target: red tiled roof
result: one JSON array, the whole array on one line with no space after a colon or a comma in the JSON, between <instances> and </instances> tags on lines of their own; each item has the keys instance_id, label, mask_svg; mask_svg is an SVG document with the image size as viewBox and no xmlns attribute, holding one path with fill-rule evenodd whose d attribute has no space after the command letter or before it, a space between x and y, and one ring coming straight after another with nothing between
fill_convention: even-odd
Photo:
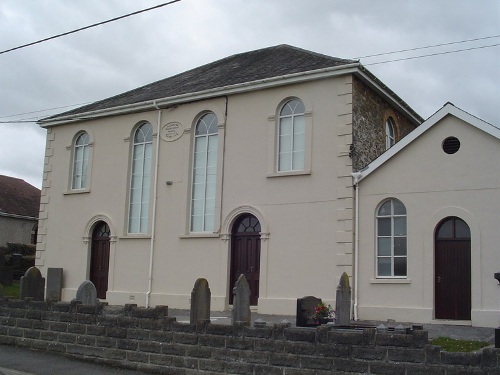
<instances>
[{"instance_id":1,"label":"red tiled roof","mask_svg":"<svg viewBox=\"0 0 500 375\"><path fill-rule=\"evenodd\" d=\"M39 214L40 197L41 191L37 188L33 186L21 179L0 175L0 213L12 214L37 218Z\"/></svg>"}]
</instances>

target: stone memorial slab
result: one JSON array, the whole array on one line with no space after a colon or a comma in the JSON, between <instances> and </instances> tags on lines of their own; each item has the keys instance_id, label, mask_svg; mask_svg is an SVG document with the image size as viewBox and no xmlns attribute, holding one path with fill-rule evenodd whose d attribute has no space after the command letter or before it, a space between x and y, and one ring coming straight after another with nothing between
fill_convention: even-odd
<instances>
[{"instance_id":1,"label":"stone memorial slab","mask_svg":"<svg viewBox=\"0 0 500 375\"><path fill-rule=\"evenodd\" d=\"M6 265L6 261L5 256L3 253L0 253L0 267L2 267Z\"/></svg>"},{"instance_id":2,"label":"stone memorial slab","mask_svg":"<svg viewBox=\"0 0 500 375\"><path fill-rule=\"evenodd\" d=\"M82 305L87 305L96 306L98 302L97 296L97 292L94 284L90 281L86 279L79 287L77 291L75 300L81 301Z\"/></svg>"},{"instance_id":3,"label":"stone memorial slab","mask_svg":"<svg viewBox=\"0 0 500 375\"><path fill-rule=\"evenodd\" d=\"M323 301L321 299L313 296L307 296L302 298L297 299L296 322L296 327L303 327L316 326L319 324L314 321L313 317L315 313L315 307Z\"/></svg>"},{"instance_id":4,"label":"stone memorial slab","mask_svg":"<svg viewBox=\"0 0 500 375\"><path fill-rule=\"evenodd\" d=\"M43 278L38 268L36 267L31 267L26 271L25 275L21 277L20 282L20 299L31 298L36 301L43 301L44 299L45 278Z\"/></svg>"},{"instance_id":5,"label":"stone memorial slab","mask_svg":"<svg viewBox=\"0 0 500 375\"><path fill-rule=\"evenodd\" d=\"M193 289L191 295L190 323L193 324L201 322L210 322L210 313L211 293L207 279L201 278L196 281Z\"/></svg>"},{"instance_id":6,"label":"stone memorial slab","mask_svg":"<svg viewBox=\"0 0 500 375\"><path fill-rule=\"evenodd\" d=\"M336 324L345 326L346 325L350 325L351 317L351 288L349 284L349 279L348 274L344 272L341 276L339 283L337 287L336 296L336 313L337 319Z\"/></svg>"},{"instance_id":7,"label":"stone memorial slab","mask_svg":"<svg viewBox=\"0 0 500 375\"><path fill-rule=\"evenodd\" d=\"M63 268L47 268L47 278L46 297L46 301L51 302L61 301L62 288L63 272Z\"/></svg>"},{"instance_id":8,"label":"stone memorial slab","mask_svg":"<svg viewBox=\"0 0 500 375\"><path fill-rule=\"evenodd\" d=\"M233 325L238 324L250 325L251 321L250 301L250 297L251 293L248 282L245 276L242 273L234 285L233 292L233 299L232 322Z\"/></svg>"}]
</instances>

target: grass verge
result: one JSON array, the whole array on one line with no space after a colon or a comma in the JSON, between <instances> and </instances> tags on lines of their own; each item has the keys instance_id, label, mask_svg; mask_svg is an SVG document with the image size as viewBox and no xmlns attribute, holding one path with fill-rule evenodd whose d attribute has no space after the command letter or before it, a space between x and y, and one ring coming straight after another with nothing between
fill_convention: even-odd
<instances>
[{"instance_id":1,"label":"grass verge","mask_svg":"<svg viewBox=\"0 0 500 375\"><path fill-rule=\"evenodd\" d=\"M489 345L489 343L480 341L464 340L459 340L443 337L439 337L431 341L431 345L441 346L442 351L451 352L471 352L476 351L480 349Z\"/></svg>"},{"instance_id":2,"label":"grass verge","mask_svg":"<svg viewBox=\"0 0 500 375\"><path fill-rule=\"evenodd\" d=\"M19 284L17 283L13 283L12 285L8 286L3 286L3 294L6 298L7 297L19 298Z\"/></svg>"}]
</instances>

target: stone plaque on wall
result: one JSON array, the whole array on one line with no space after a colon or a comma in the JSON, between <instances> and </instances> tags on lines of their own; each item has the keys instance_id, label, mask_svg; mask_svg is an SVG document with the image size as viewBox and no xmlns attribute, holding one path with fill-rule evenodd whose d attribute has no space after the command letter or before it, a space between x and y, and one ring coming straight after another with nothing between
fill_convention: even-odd
<instances>
[{"instance_id":1,"label":"stone plaque on wall","mask_svg":"<svg viewBox=\"0 0 500 375\"><path fill-rule=\"evenodd\" d=\"M160 130L160 137L165 141L169 142L174 141L178 139L183 135L184 131L184 127L181 123L177 122L171 122L162 126Z\"/></svg>"}]
</instances>

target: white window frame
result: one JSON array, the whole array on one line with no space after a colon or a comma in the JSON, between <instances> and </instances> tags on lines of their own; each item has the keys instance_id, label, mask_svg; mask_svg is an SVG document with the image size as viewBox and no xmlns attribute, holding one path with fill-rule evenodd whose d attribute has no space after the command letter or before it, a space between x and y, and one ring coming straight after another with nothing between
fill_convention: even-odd
<instances>
[{"instance_id":1,"label":"white window frame","mask_svg":"<svg viewBox=\"0 0 500 375\"><path fill-rule=\"evenodd\" d=\"M151 190L151 174L153 146L153 126L148 122L142 122L135 130L132 137L132 142L130 161L130 170L129 193L128 209L127 234L148 234L150 190ZM143 133L141 141L136 139L140 131ZM135 158L136 153L141 157ZM149 129L144 129L149 125Z\"/></svg>"},{"instance_id":2,"label":"white window frame","mask_svg":"<svg viewBox=\"0 0 500 375\"><path fill-rule=\"evenodd\" d=\"M408 279L408 232L407 213L405 205L400 200L393 198L385 200L379 204L376 211L375 242L375 271L377 279L384 279L388 278L401 279ZM395 258L406 259L406 275L395 275ZM380 275L379 268L379 259L390 259L391 271L389 275ZM379 239L390 239L390 255L379 255ZM398 239L405 238L406 254L404 255L395 255L395 239ZM379 225L381 219L390 219L390 235L379 235ZM399 218L404 218L405 220L404 235L400 234L395 235L395 221ZM390 202L391 211L389 215L381 215L380 213L381 207ZM397 202L404 208L404 214L394 214L394 203Z\"/></svg>"},{"instance_id":3,"label":"white window frame","mask_svg":"<svg viewBox=\"0 0 500 375\"><path fill-rule=\"evenodd\" d=\"M194 127L191 175L191 188L189 229L190 233L214 233L216 222L216 214L218 155L219 150L218 143L218 119L216 114L212 112L206 112L197 121ZM204 126L206 131L202 134L198 134L198 127ZM203 165L198 165L197 154L201 154ZM196 170L203 173L197 175ZM197 217L202 221L196 221Z\"/></svg>"},{"instance_id":4,"label":"white window frame","mask_svg":"<svg viewBox=\"0 0 500 375\"><path fill-rule=\"evenodd\" d=\"M277 128L276 150L277 154L276 159L276 172L287 172L302 171L305 169L306 161L306 130L305 107L303 102L297 98L291 98L284 103L281 107L279 113ZM282 126L286 120L291 120L291 130L289 135L284 135L282 132ZM287 106L291 109L291 114L284 115L283 112ZM281 162L283 158L289 159L284 167ZM282 147L286 144L289 148L289 150L283 152ZM301 111L296 111L299 104L304 109ZM301 136L302 140L300 143L296 143L296 139ZM294 157L301 152L302 156L297 159ZM285 143L282 139L286 137L290 139ZM295 103L292 109L291 103Z\"/></svg>"},{"instance_id":5,"label":"white window frame","mask_svg":"<svg viewBox=\"0 0 500 375\"><path fill-rule=\"evenodd\" d=\"M386 150L390 149L396 142L395 129L395 125L394 120L390 117L386 120L385 127L385 139L386 145L385 143Z\"/></svg>"},{"instance_id":6,"label":"white window frame","mask_svg":"<svg viewBox=\"0 0 500 375\"><path fill-rule=\"evenodd\" d=\"M71 176L71 190L77 190L88 189L88 177L89 165L90 149L89 151L90 143L90 135L84 131L79 133L75 139L73 146L72 171Z\"/></svg>"}]
</instances>

